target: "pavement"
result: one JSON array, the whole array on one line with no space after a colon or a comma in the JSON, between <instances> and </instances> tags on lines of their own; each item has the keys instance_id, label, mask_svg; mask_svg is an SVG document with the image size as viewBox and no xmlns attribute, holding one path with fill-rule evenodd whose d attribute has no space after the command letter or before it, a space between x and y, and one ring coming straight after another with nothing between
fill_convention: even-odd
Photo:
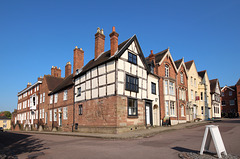
<instances>
[{"instance_id":1,"label":"pavement","mask_svg":"<svg viewBox=\"0 0 240 159\"><path fill-rule=\"evenodd\" d=\"M84 137L98 138L107 139L130 139L141 138L150 137L163 132L171 131L176 130L193 127L200 126L213 123L216 122L218 122L222 120L228 120L226 119L221 119L217 120L203 121L196 122L184 123L176 125L168 126L152 127L145 129L135 130L127 132L116 134L111 134L93 133L89 133L69 132L59 132L39 131L13 131L13 132L25 134L38 134L57 135L67 136Z\"/></svg>"}]
</instances>

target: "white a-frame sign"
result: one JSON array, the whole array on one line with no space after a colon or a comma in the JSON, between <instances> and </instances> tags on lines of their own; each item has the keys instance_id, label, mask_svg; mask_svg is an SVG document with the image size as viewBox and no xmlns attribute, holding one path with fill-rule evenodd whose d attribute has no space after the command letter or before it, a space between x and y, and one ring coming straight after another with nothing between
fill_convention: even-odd
<instances>
[{"instance_id":1,"label":"white a-frame sign","mask_svg":"<svg viewBox=\"0 0 240 159\"><path fill-rule=\"evenodd\" d=\"M227 153L225 149L225 146L224 146L222 138L220 134L218 126L214 125L207 125L205 131L203 139L201 148L200 153L200 155L202 155L204 151L209 151L210 144L212 139L213 139L213 140L217 154L219 158L222 158L221 153L223 152L226 156L227 154Z\"/></svg>"}]
</instances>

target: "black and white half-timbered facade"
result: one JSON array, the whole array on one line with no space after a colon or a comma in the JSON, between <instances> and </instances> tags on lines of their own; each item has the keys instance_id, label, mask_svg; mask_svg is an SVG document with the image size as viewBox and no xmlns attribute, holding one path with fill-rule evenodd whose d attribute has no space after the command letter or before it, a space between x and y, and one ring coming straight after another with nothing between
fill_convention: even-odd
<instances>
[{"instance_id":1,"label":"black and white half-timbered facade","mask_svg":"<svg viewBox=\"0 0 240 159\"><path fill-rule=\"evenodd\" d=\"M115 32L115 28L113 28L113 32L110 34L111 50L104 52L102 52L96 57L96 46L104 45L105 40L97 39L98 37L105 38L103 31L97 32L95 40L95 59L91 60L84 66L76 71L75 78L75 94L74 98L75 106L74 123L76 131L85 132L98 132L115 133L142 128L149 126L160 126L159 97L159 88L158 84L159 80L158 77L150 72L139 44L136 35L118 45L118 33ZM99 44L99 41L103 42L103 44Z\"/></svg>"}]
</instances>

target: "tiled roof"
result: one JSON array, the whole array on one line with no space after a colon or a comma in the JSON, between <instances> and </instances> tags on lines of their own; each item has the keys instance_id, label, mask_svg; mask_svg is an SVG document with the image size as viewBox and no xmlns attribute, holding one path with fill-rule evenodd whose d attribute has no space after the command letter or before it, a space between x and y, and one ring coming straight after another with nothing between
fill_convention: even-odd
<instances>
[{"instance_id":1,"label":"tiled roof","mask_svg":"<svg viewBox=\"0 0 240 159\"><path fill-rule=\"evenodd\" d=\"M54 90L50 93L48 94L53 94L65 89L68 87L73 85L74 84L73 81L73 74L72 74L67 77L60 83L59 84L55 89L54 87Z\"/></svg>"},{"instance_id":2,"label":"tiled roof","mask_svg":"<svg viewBox=\"0 0 240 159\"><path fill-rule=\"evenodd\" d=\"M189 70L194 61L192 59L191 61L185 62L185 65L188 70Z\"/></svg>"},{"instance_id":3,"label":"tiled roof","mask_svg":"<svg viewBox=\"0 0 240 159\"><path fill-rule=\"evenodd\" d=\"M199 72L198 71L198 75L202 78L203 78L206 72L206 70L204 70Z\"/></svg>"},{"instance_id":4,"label":"tiled roof","mask_svg":"<svg viewBox=\"0 0 240 159\"><path fill-rule=\"evenodd\" d=\"M89 70L106 62L109 61L113 60L114 58L110 56L110 51L112 50L109 50L105 52L100 55L99 56L96 60L93 59L86 64L82 69L81 73L79 74L83 74ZM118 50L121 50L123 47L130 39L127 40L118 45Z\"/></svg>"},{"instance_id":5,"label":"tiled roof","mask_svg":"<svg viewBox=\"0 0 240 159\"><path fill-rule=\"evenodd\" d=\"M236 84L236 85L240 85L240 77L238 81Z\"/></svg>"},{"instance_id":6,"label":"tiled roof","mask_svg":"<svg viewBox=\"0 0 240 159\"><path fill-rule=\"evenodd\" d=\"M215 92L216 84L218 81L217 79L214 79L209 81L210 83L210 92L213 93Z\"/></svg>"},{"instance_id":7,"label":"tiled roof","mask_svg":"<svg viewBox=\"0 0 240 159\"><path fill-rule=\"evenodd\" d=\"M180 65L183 60L184 59L180 59L176 61L174 61L177 68L178 69Z\"/></svg>"},{"instance_id":8,"label":"tiled roof","mask_svg":"<svg viewBox=\"0 0 240 159\"><path fill-rule=\"evenodd\" d=\"M12 120L5 116L0 116L0 120L1 119L7 120L5 119L10 120Z\"/></svg>"},{"instance_id":9,"label":"tiled roof","mask_svg":"<svg viewBox=\"0 0 240 159\"><path fill-rule=\"evenodd\" d=\"M51 75L46 75L43 77L45 77L49 91L51 91L57 87L64 79L60 77L55 77Z\"/></svg>"}]
</instances>

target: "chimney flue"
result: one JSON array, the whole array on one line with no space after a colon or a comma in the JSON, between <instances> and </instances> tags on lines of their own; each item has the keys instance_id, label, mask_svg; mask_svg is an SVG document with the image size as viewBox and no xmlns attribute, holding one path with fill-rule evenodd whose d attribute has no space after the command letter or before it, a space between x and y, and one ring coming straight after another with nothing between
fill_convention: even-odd
<instances>
[{"instance_id":1,"label":"chimney flue","mask_svg":"<svg viewBox=\"0 0 240 159\"><path fill-rule=\"evenodd\" d=\"M111 56L113 56L116 52L117 50L118 52L118 38L119 34L115 31L115 27L113 25L112 29L112 33L109 34L110 38L111 52Z\"/></svg>"},{"instance_id":2,"label":"chimney flue","mask_svg":"<svg viewBox=\"0 0 240 159\"><path fill-rule=\"evenodd\" d=\"M103 32L103 29L100 30L99 26L97 29L97 33L95 35L95 59L102 53L104 52L105 38L105 36Z\"/></svg>"},{"instance_id":3,"label":"chimney flue","mask_svg":"<svg viewBox=\"0 0 240 159\"><path fill-rule=\"evenodd\" d=\"M53 66L52 65L51 71L51 75L55 77L61 77L61 71L60 66L58 69L56 65L55 67Z\"/></svg>"}]
</instances>

